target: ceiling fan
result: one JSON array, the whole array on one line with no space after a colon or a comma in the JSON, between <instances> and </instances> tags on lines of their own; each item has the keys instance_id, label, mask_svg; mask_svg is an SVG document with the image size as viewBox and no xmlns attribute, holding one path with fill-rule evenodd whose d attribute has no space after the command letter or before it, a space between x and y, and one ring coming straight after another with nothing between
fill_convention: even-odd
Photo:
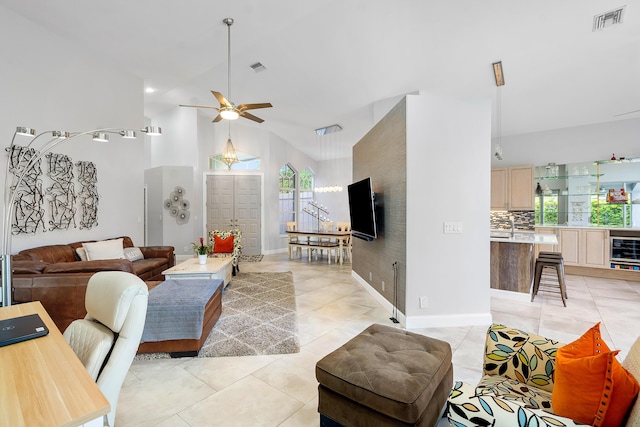
<instances>
[{"instance_id":1,"label":"ceiling fan","mask_svg":"<svg viewBox=\"0 0 640 427\"><path fill-rule=\"evenodd\" d=\"M255 109L268 108L272 107L272 103L264 103L242 104L237 105L226 99L222 93L212 90L211 92L218 101L220 105L219 107L202 105L179 105L182 107L188 107L214 109L218 111L218 115L211 122L218 122L223 119L232 120L242 117L254 121L261 124L264 120L246 111ZM230 95L231 56L230 28L234 21L232 18L225 18L222 22L227 25L228 29L228 83L227 94Z\"/></svg>"}]
</instances>

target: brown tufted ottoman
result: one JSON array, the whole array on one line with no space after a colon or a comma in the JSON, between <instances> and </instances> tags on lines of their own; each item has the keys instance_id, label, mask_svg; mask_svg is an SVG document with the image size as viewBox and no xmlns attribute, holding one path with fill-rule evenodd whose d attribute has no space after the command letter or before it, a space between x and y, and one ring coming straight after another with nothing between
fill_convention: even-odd
<instances>
[{"instance_id":1,"label":"brown tufted ottoman","mask_svg":"<svg viewBox=\"0 0 640 427\"><path fill-rule=\"evenodd\" d=\"M396 328L377 324L373 324L344 345L320 360L316 366L316 377L319 382L319 411L321 415L321 426L435 426L453 383L452 355L450 345L446 342Z\"/></svg>"}]
</instances>

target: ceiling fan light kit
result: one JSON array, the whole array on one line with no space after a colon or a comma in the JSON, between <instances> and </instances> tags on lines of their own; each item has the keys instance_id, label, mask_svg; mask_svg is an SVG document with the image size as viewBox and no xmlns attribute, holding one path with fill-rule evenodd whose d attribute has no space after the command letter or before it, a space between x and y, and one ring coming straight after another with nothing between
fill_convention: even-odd
<instances>
[{"instance_id":1,"label":"ceiling fan light kit","mask_svg":"<svg viewBox=\"0 0 640 427\"><path fill-rule=\"evenodd\" d=\"M236 109L230 108L225 108L220 111L219 115L224 119L229 120L236 120L239 116L238 112L234 110Z\"/></svg>"}]
</instances>

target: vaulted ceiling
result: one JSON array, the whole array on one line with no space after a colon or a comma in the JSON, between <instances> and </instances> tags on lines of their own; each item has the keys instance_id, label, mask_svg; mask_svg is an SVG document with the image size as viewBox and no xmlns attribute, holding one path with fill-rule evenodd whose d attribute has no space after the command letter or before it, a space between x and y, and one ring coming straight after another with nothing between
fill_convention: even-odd
<instances>
[{"instance_id":1,"label":"vaulted ceiling","mask_svg":"<svg viewBox=\"0 0 640 427\"><path fill-rule=\"evenodd\" d=\"M231 101L238 103L271 102L275 107L254 112L266 121L260 125L243 119L243 125L260 127L272 131L316 159L327 155L313 129L338 123L345 129L336 136L343 151L331 155L350 155L350 147L373 126L373 106L378 101L421 90L435 94L498 99L491 63L502 60L506 85L500 88L503 136L640 117L640 0L541 0L534 2L507 0L395 0L316 0L309 2L290 0L195 1L145 0L76 1L62 0L0 0L0 5L59 35L90 57L102 58L143 79L145 86L156 90L145 95L145 115L151 118L181 104L218 105L210 90L227 93L227 27L221 21L230 16L236 21L231 30ZM612 10L626 4L622 24L610 26L601 31L592 31L594 15ZM248 66L260 61L267 69L257 73ZM200 110L200 114L214 119L216 111Z\"/></svg>"}]
</instances>

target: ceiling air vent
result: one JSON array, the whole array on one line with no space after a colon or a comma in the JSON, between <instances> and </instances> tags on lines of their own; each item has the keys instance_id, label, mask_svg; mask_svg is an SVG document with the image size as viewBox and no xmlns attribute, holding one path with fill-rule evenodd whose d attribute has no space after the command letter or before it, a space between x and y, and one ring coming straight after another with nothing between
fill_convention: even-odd
<instances>
[{"instance_id":1,"label":"ceiling air vent","mask_svg":"<svg viewBox=\"0 0 640 427\"><path fill-rule=\"evenodd\" d=\"M257 62L251 65L250 64L250 68L256 73L266 70L266 67L262 64L259 62Z\"/></svg>"},{"instance_id":2,"label":"ceiling air vent","mask_svg":"<svg viewBox=\"0 0 640 427\"><path fill-rule=\"evenodd\" d=\"M611 26L612 25L621 24L623 21L624 11L626 6L622 6L622 7L594 16L593 25L593 31L599 31Z\"/></svg>"}]
</instances>

